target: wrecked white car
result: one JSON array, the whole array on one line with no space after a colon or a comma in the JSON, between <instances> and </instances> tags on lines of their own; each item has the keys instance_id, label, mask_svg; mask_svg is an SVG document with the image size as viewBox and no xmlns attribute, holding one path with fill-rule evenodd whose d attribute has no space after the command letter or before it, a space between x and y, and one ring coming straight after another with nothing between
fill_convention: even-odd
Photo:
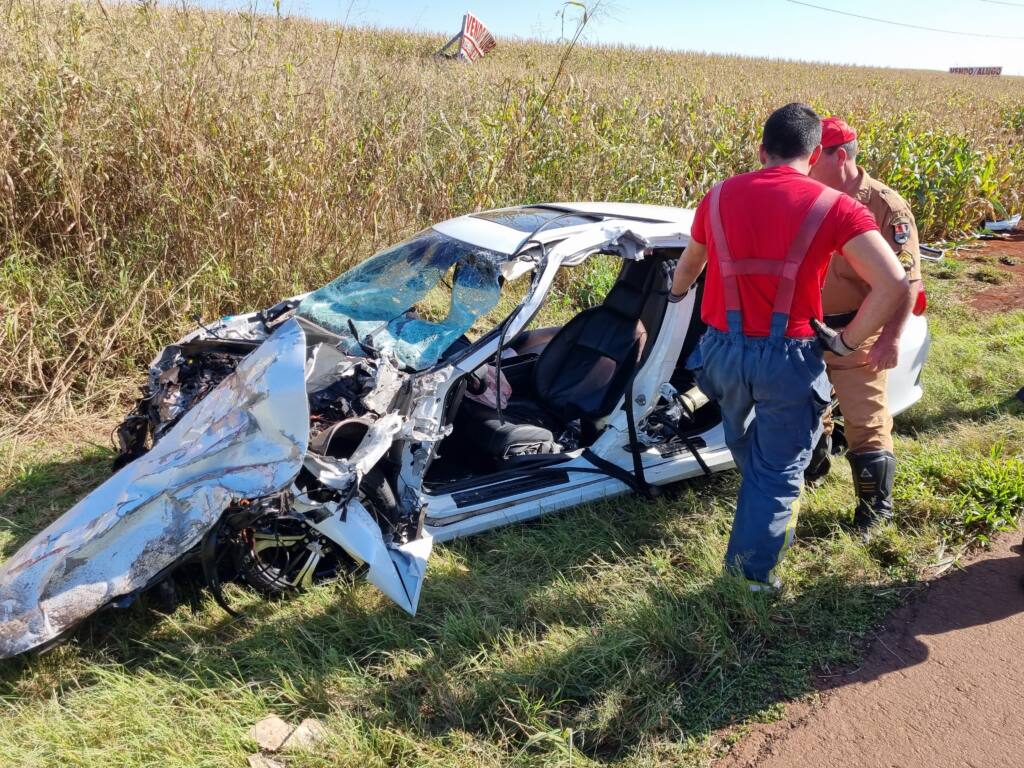
<instances>
[{"instance_id":1,"label":"wrecked white car","mask_svg":"<svg viewBox=\"0 0 1024 768\"><path fill-rule=\"evenodd\" d=\"M238 579L268 595L286 594L341 574L362 574L409 613L415 611L433 542L465 536L631 490L638 491L731 468L717 407L696 389L684 362L705 328L698 313L700 285L678 304L667 301L674 263L687 243L692 210L630 204L539 204L469 215L438 224L360 264L321 289L253 314L221 318L164 349L152 364L142 399L117 431L121 452L114 475L0 566L0 658L47 645L99 608L127 604L143 591L166 586L186 567L199 570L219 601L224 579ZM617 277L602 299L556 328L530 325L560 278L598 253L618 260ZM901 412L922 396L919 378L929 344L925 319L914 316L904 332L900 368L889 377L892 409Z\"/></svg>"}]
</instances>

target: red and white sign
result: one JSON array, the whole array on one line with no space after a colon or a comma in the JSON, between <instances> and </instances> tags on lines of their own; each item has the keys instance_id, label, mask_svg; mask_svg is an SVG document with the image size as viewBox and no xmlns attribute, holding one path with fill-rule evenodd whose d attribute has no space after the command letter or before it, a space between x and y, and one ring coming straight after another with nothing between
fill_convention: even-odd
<instances>
[{"instance_id":1,"label":"red and white sign","mask_svg":"<svg viewBox=\"0 0 1024 768\"><path fill-rule=\"evenodd\" d=\"M1001 75L1002 67L952 67L948 70L951 74L974 75L989 75L996 76Z\"/></svg>"},{"instance_id":2,"label":"red and white sign","mask_svg":"<svg viewBox=\"0 0 1024 768\"><path fill-rule=\"evenodd\" d=\"M471 13L464 14L458 57L470 62L474 62L485 55L496 46L496 41L483 23Z\"/></svg>"},{"instance_id":3,"label":"red and white sign","mask_svg":"<svg viewBox=\"0 0 1024 768\"><path fill-rule=\"evenodd\" d=\"M471 13L466 13L463 18L462 30L454 36L437 52L436 56L450 60L455 59L471 63L480 59L496 46L496 41L484 24Z\"/></svg>"}]
</instances>

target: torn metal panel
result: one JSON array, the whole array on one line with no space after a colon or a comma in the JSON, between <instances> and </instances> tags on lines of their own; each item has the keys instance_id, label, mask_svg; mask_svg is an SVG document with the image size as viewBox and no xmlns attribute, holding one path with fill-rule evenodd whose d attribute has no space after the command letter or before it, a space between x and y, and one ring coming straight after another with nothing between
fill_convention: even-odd
<instances>
[{"instance_id":1,"label":"torn metal panel","mask_svg":"<svg viewBox=\"0 0 1024 768\"><path fill-rule=\"evenodd\" d=\"M357 499L352 499L342 514L338 513L319 522L311 522L312 526L336 543L360 563L365 563L368 569L367 580L379 588L382 592L410 614L415 614L428 559L432 549L432 538L427 534L414 541L399 547L390 547L385 544L378 524L368 510Z\"/></svg>"},{"instance_id":2,"label":"torn metal panel","mask_svg":"<svg viewBox=\"0 0 1024 768\"><path fill-rule=\"evenodd\" d=\"M392 413L377 420L370 427L366 435L349 459L350 464L362 475L369 471L385 454L389 450L394 439L401 429L405 419L398 414Z\"/></svg>"},{"instance_id":3,"label":"torn metal panel","mask_svg":"<svg viewBox=\"0 0 1024 768\"><path fill-rule=\"evenodd\" d=\"M347 458L338 458L308 453L303 462L305 467L323 484L334 489L344 491L349 489L353 480L358 482L389 450L395 437L401 429L404 422L403 418L397 414L390 414L372 423L366 434L352 455Z\"/></svg>"},{"instance_id":4,"label":"torn metal panel","mask_svg":"<svg viewBox=\"0 0 1024 768\"><path fill-rule=\"evenodd\" d=\"M382 357L374 362L376 371L373 389L362 397L363 403L367 409L379 414L384 414L390 410L398 393L407 377L399 371L395 364L387 357Z\"/></svg>"},{"instance_id":5,"label":"torn metal panel","mask_svg":"<svg viewBox=\"0 0 1024 768\"><path fill-rule=\"evenodd\" d=\"M308 453L303 460L303 466L313 474L319 482L328 487L343 492L348 491L357 479L356 471L347 460L334 458L313 453Z\"/></svg>"},{"instance_id":6,"label":"torn metal panel","mask_svg":"<svg viewBox=\"0 0 1024 768\"><path fill-rule=\"evenodd\" d=\"M306 391L311 394L320 391L353 372L354 367L362 361L347 355L328 344L320 343L312 347L306 375Z\"/></svg>"},{"instance_id":7,"label":"torn metal panel","mask_svg":"<svg viewBox=\"0 0 1024 768\"><path fill-rule=\"evenodd\" d=\"M263 341L268 338L269 334L260 313L254 312L235 316L225 316L216 321L196 330L184 340L190 340L198 338L213 338L233 340Z\"/></svg>"},{"instance_id":8,"label":"torn metal panel","mask_svg":"<svg viewBox=\"0 0 1024 768\"><path fill-rule=\"evenodd\" d=\"M453 379L453 366L447 366L442 369L416 377L412 383L412 412L402 431L402 438L428 442L438 441L451 432L451 425L442 427L442 414L445 398Z\"/></svg>"},{"instance_id":9,"label":"torn metal panel","mask_svg":"<svg viewBox=\"0 0 1024 768\"><path fill-rule=\"evenodd\" d=\"M48 642L112 600L143 588L202 539L232 499L264 496L286 487L299 470L307 448L309 419L304 383L305 337L297 323L290 320L182 418L150 452L127 465L34 538L0 567L0 657L12 656Z\"/></svg>"},{"instance_id":10,"label":"torn metal panel","mask_svg":"<svg viewBox=\"0 0 1024 768\"><path fill-rule=\"evenodd\" d=\"M647 242L633 231L637 228L636 224L613 220L596 225L566 239L554 246L548 254L550 260L558 263L562 266L574 266L580 264L596 251L612 251L619 254L622 258L633 260L642 258Z\"/></svg>"},{"instance_id":11,"label":"torn metal panel","mask_svg":"<svg viewBox=\"0 0 1024 768\"><path fill-rule=\"evenodd\" d=\"M503 280L507 283L512 282L529 273L536 268L537 262L534 253L521 255L517 260L502 263L500 269Z\"/></svg>"},{"instance_id":12,"label":"torn metal panel","mask_svg":"<svg viewBox=\"0 0 1024 768\"><path fill-rule=\"evenodd\" d=\"M635 226L630 229L628 234L634 238L645 243L647 248L683 248L689 243L689 227L674 223L646 223L639 226Z\"/></svg>"},{"instance_id":13,"label":"torn metal panel","mask_svg":"<svg viewBox=\"0 0 1024 768\"><path fill-rule=\"evenodd\" d=\"M426 573L427 563L432 552L433 538L429 533L423 532L419 538L398 546L389 547L388 553L400 581L408 598L410 607L405 609L414 615L417 609L422 586Z\"/></svg>"}]
</instances>

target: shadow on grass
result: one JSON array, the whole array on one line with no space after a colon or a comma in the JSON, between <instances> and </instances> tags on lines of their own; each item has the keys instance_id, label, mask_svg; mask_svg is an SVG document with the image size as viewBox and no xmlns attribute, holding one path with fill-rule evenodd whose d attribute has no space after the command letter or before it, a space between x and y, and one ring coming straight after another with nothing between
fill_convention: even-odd
<instances>
[{"instance_id":1,"label":"shadow on grass","mask_svg":"<svg viewBox=\"0 0 1024 768\"><path fill-rule=\"evenodd\" d=\"M982 424L996 420L1007 415L1024 415L1024 404L1012 393L998 403L979 406L957 402L946 403L937 410L911 410L899 416L895 421L894 433L914 438L922 434L939 433L949 429L951 425L967 422Z\"/></svg>"},{"instance_id":2,"label":"shadow on grass","mask_svg":"<svg viewBox=\"0 0 1024 768\"><path fill-rule=\"evenodd\" d=\"M51 461L28 465L22 469L6 487L0 488L0 560L7 558L33 536L69 508L78 500L110 476L113 453L110 449L90 443L79 448L79 454L76 458Z\"/></svg>"},{"instance_id":3,"label":"shadow on grass","mask_svg":"<svg viewBox=\"0 0 1024 768\"><path fill-rule=\"evenodd\" d=\"M325 586L288 604L265 603L234 589L246 612L243 619L231 619L205 599L197 611L181 608L168 620L141 608L102 612L79 628L67 653L70 669L85 670L78 684L89 685L88 664L95 662L212 689L242 685L265 689L270 700L287 701L292 713L325 716L342 706L371 727L401 732L411 739L442 737L454 729L472 732L511 751L545 750L571 730L575 748L602 762L621 759L655 741L685 741L762 715L775 704L814 690L813 670L852 662L861 637L901 598L899 587L851 583L827 570L781 598L748 593L742 584L720 576L706 556L706 537L722 536L728 521L709 499L733 491L730 477L718 477L695 485L698 495L676 495L651 503L623 498L445 546L429 572L417 616L409 617L364 584L353 587ZM44 477L75 496L99 478L102 456L91 455L74 462L46 465L41 475L3 491L0 502L16 510L23 525L30 519L26 500L46 491ZM38 674L40 665L63 663L58 650L52 663L42 658L17 659L0 665L0 697L25 697L23 681ZM37 696L48 699L52 689L42 685Z\"/></svg>"}]
</instances>

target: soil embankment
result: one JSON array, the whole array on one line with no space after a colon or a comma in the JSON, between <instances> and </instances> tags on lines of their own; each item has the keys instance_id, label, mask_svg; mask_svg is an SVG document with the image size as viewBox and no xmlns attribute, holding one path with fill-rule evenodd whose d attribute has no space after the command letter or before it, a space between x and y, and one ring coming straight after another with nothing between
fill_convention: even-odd
<instances>
[{"instance_id":1,"label":"soil embankment","mask_svg":"<svg viewBox=\"0 0 1024 768\"><path fill-rule=\"evenodd\" d=\"M799 765L820 768L928 768L960 766L983 768L1009 768L1024 765L1024 590L1020 581L1024 571L1019 534L1002 537L992 549L964 567L931 582L924 595L896 611L876 638L864 663L852 672L820 678L821 701L791 705L784 720L757 727L718 763L717 768L792 768Z\"/></svg>"}]
</instances>

